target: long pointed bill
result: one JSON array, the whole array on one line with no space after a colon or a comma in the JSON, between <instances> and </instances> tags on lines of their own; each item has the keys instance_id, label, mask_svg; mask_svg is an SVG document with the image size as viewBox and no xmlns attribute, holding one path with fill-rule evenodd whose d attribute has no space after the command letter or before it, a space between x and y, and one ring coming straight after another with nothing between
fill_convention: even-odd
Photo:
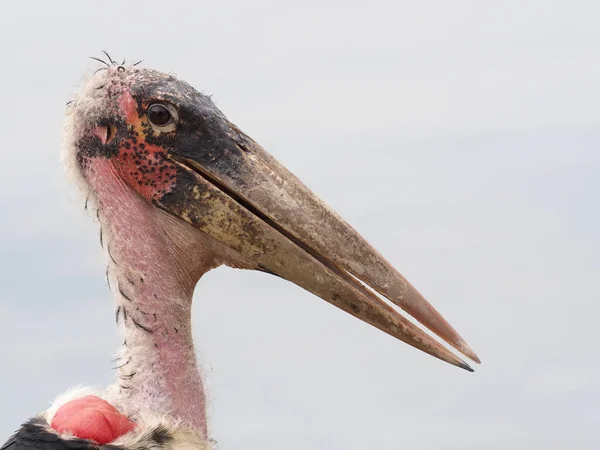
<instances>
[{"instance_id":1,"label":"long pointed bill","mask_svg":"<svg viewBox=\"0 0 600 450\"><path fill-rule=\"evenodd\" d=\"M223 120L171 151L169 156L178 167L177 180L173 189L156 202L157 206L185 220L200 230L258 263L262 268L296 284L367 323L431 355L472 372L468 365L443 345L405 318L393 307L373 292L377 292L404 310L426 327L461 353L478 363L479 359L460 336L411 284L407 281L351 227L261 147L229 122Z\"/></svg>"}]
</instances>

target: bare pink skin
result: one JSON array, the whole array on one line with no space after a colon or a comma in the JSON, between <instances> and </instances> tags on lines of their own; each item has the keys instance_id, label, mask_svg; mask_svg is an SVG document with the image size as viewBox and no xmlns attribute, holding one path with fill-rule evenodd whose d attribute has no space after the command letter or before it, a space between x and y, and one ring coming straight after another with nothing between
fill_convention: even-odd
<instances>
[{"instance_id":1,"label":"bare pink skin","mask_svg":"<svg viewBox=\"0 0 600 450\"><path fill-rule=\"evenodd\" d=\"M204 272L220 264L212 250L210 239L184 222L176 219L157 209L126 185L119 176L111 160L101 158L90 159L84 174L96 194L104 241L112 260L109 275L113 291L117 293L117 320L124 334L126 344L121 355L119 388L115 391L113 400L122 411L134 420L147 411L157 414L169 414L186 421L207 436L207 427L204 392L193 346L191 326L191 308L193 291L197 281Z\"/></svg>"},{"instance_id":2,"label":"bare pink skin","mask_svg":"<svg viewBox=\"0 0 600 450\"><path fill-rule=\"evenodd\" d=\"M256 268L256 264L183 221L157 208L152 202L171 190L175 182L174 164L165 158L166 150L146 140L146 133L152 133L147 117L138 111L139 106L129 91L129 82L121 78L119 68L115 67L99 73L86 85L71 123L75 147L73 153L76 168L85 179L84 186L91 193L97 207L104 245L110 256L107 274L116 301L116 320L125 338L117 363L119 374L117 384L109 388L106 399L133 422L142 423L148 418L164 415L179 419L196 428L203 438L207 440L206 400L192 339L191 320L192 297L196 283L205 272L222 264L240 268ZM104 147L115 138L116 125L93 122L95 117L118 117L128 126L120 130L128 135L120 138L117 155L90 151L86 144L79 144L80 138L93 136Z\"/></svg>"}]
</instances>

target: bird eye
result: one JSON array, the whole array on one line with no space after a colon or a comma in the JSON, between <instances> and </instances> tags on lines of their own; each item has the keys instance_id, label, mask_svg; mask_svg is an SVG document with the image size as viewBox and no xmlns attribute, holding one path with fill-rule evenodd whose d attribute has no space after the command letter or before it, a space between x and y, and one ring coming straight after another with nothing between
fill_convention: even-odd
<instances>
[{"instance_id":1,"label":"bird eye","mask_svg":"<svg viewBox=\"0 0 600 450\"><path fill-rule=\"evenodd\" d=\"M151 125L158 131L164 132L174 130L177 119L177 112L173 106L160 103L154 103L149 106L147 110L147 118Z\"/></svg>"},{"instance_id":2,"label":"bird eye","mask_svg":"<svg viewBox=\"0 0 600 450\"><path fill-rule=\"evenodd\" d=\"M160 104L152 104L148 109L148 118L153 124L161 127L167 125L172 119L171 115L168 109L164 105Z\"/></svg>"}]
</instances>

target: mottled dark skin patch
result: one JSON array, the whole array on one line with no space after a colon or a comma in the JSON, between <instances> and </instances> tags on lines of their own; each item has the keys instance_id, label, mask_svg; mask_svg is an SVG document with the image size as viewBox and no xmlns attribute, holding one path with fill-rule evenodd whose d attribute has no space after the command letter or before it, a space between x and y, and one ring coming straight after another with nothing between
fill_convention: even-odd
<instances>
[{"instance_id":1,"label":"mottled dark skin patch","mask_svg":"<svg viewBox=\"0 0 600 450\"><path fill-rule=\"evenodd\" d=\"M190 199L194 196L192 190L196 185L196 177L190 172L180 168L175 187L172 191L167 193L160 199L160 203L156 206L167 205L171 205L177 209L177 213L181 215L185 213L189 214L189 218L190 222L196 225L200 228L206 226L206 222L202 219L211 213L209 202L200 202L192 208L189 207L190 203ZM201 195L205 195L210 198L211 194L210 190L201 185L196 187L199 191Z\"/></svg>"},{"instance_id":2,"label":"mottled dark skin patch","mask_svg":"<svg viewBox=\"0 0 600 450\"><path fill-rule=\"evenodd\" d=\"M123 180L145 198L152 201L165 200L176 184L180 189L183 183L191 181L180 168L170 160L170 156L193 159L206 168L208 172L218 173L237 181L239 186L245 187L243 153L249 151L244 142L249 139L230 124L208 97L200 93L185 82L149 71L136 75L130 84L111 84L105 87L108 96L115 102L113 114L90 125L89 129L78 142L78 161L84 172L92 158L107 158L113 160L115 168ZM179 117L175 130L168 132L159 132L152 127L146 115L148 107L155 102L164 102L176 107ZM100 125L114 125L116 132L110 142L103 145L99 137L93 133L93 128ZM136 111L117 111L116 103L123 100L124 95L130 95L134 102L126 105Z\"/></svg>"},{"instance_id":3,"label":"mottled dark skin patch","mask_svg":"<svg viewBox=\"0 0 600 450\"><path fill-rule=\"evenodd\" d=\"M153 130L143 115L136 124L128 124L128 137L120 142L118 158L115 158L115 166L124 180L139 193L144 197L150 200L162 197L173 184L175 178L176 166L167 159L167 145L159 145L147 143L148 136L152 136ZM172 138L174 133L168 133L167 139Z\"/></svg>"},{"instance_id":4,"label":"mottled dark skin patch","mask_svg":"<svg viewBox=\"0 0 600 450\"><path fill-rule=\"evenodd\" d=\"M117 126L117 133L114 140L107 144L103 145L98 137L94 135L91 131L80 138L77 144L79 150L78 155L77 154L80 167L85 168L90 158L98 157L111 158L119 155L119 150L117 144L119 137L122 137L122 131L124 127L123 121L116 118L113 123ZM101 121L96 125L106 125L108 121Z\"/></svg>"}]
</instances>

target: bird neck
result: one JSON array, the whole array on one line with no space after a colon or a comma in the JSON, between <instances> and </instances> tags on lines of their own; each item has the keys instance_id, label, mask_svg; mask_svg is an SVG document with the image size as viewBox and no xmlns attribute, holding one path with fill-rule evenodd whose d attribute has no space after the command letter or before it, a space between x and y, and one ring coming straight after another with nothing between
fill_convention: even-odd
<instances>
[{"instance_id":1,"label":"bird neck","mask_svg":"<svg viewBox=\"0 0 600 450\"><path fill-rule=\"evenodd\" d=\"M148 271L132 273L129 268L121 272L115 269L111 276L118 285L116 299L116 318L125 340L117 357L118 379L112 390L124 413L131 417L141 419L147 414L167 414L183 420L201 431L206 438L207 428L204 391L193 344L191 325L191 294L177 291L176 287L162 276L156 278Z\"/></svg>"},{"instance_id":2,"label":"bird neck","mask_svg":"<svg viewBox=\"0 0 600 450\"><path fill-rule=\"evenodd\" d=\"M191 319L192 296L196 282L204 272L217 265L214 255L197 235L197 231L187 224L159 210L130 190L115 173L109 161L98 160L88 170L86 177L95 193L104 246L110 257L107 275L116 299L116 319L124 335L124 342L117 361L118 381L110 390L109 399L126 414L134 419L142 420L145 415L166 414L185 421L196 428L205 438L207 434L205 395L192 340Z\"/></svg>"}]
</instances>

